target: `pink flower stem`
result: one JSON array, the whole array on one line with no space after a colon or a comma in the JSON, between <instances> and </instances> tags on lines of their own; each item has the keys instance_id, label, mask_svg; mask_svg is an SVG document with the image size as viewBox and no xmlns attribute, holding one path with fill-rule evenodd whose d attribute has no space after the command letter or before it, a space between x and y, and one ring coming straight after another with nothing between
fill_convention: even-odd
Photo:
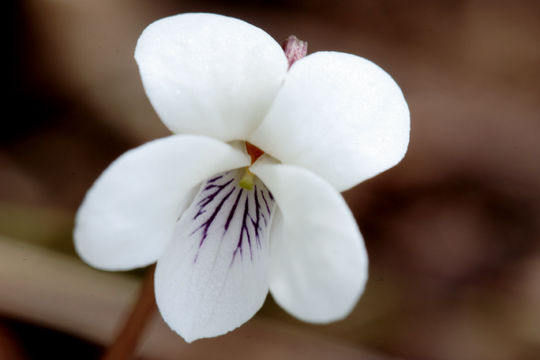
<instances>
[{"instance_id":1,"label":"pink flower stem","mask_svg":"<svg viewBox=\"0 0 540 360\"><path fill-rule=\"evenodd\" d=\"M137 345L140 338L147 324L157 309L155 301L154 288L154 272L155 266L152 266L142 283L138 298L128 318L113 344L107 349L102 360L123 360L132 359L136 355Z\"/></svg>"}]
</instances>

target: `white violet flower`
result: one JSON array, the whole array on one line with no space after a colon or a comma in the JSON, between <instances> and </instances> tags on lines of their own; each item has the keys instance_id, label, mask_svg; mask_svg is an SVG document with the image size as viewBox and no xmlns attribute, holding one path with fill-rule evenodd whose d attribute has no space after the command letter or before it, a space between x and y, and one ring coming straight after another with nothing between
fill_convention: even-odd
<instances>
[{"instance_id":1,"label":"white violet flower","mask_svg":"<svg viewBox=\"0 0 540 360\"><path fill-rule=\"evenodd\" d=\"M158 307L167 324L187 341L224 334L246 322L261 308L269 290L277 303L296 318L313 323L324 323L344 318L352 310L363 290L367 279L368 263L365 247L353 215L339 193L395 165L404 157L409 139L409 110L400 89L388 74L372 62L354 55L336 52L316 52L297 61L290 67L283 49L264 31L241 20L213 14L191 13L161 19L147 27L138 40L135 54L146 93L160 118L175 135L152 141L125 153L108 167L89 190L77 214L74 236L77 251L88 264L103 270L129 270L156 262L155 291Z\"/></svg>"}]
</instances>

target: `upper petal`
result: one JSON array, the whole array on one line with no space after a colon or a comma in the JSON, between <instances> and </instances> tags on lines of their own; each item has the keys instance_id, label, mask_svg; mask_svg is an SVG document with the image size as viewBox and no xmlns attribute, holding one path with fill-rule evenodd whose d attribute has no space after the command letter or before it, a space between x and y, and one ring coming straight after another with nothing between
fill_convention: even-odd
<instances>
[{"instance_id":1,"label":"upper petal","mask_svg":"<svg viewBox=\"0 0 540 360\"><path fill-rule=\"evenodd\" d=\"M146 92L160 118L173 132L203 134L226 141L245 138L260 123L277 92L287 71L287 61L281 47L264 31L241 20L219 15L199 13L188 13L160 19L147 27L138 40L135 55Z\"/></svg>"},{"instance_id":2,"label":"upper petal","mask_svg":"<svg viewBox=\"0 0 540 360\"><path fill-rule=\"evenodd\" d=\"M274 217L271 236L272 254L270 276L270 290L277 303L290 313L300 319L311 322L328 322L343 318L352 310L363 290L367 279L368 265L367 256L362 238L353 216L340 194L327 182L307 170L296 166L256 163L250 168L268 187L274 196L279 209Z\"/></svg>"},{"instance_id":3,"label":"upper petal","mask_svg":"<svg viewBox=\"0 0 540 360\"><path fill-rule=\"evenodd\" d=\"M275 205L266 187L256 178L253 190L245 190L237 185L242 174L242 170L234 170L215 176L203 184L190 207L186 210L178 222L173 240L162 257L158 261L155 277L156 300L161 314L170 327L189 342L201 338L221 335L239 326L252 317L262 305L268 292L268 268L269 256L268 231Z\"/></svg>"},{"instance_id":4,"label":"upper petal","mask_svg":"<svg viewBox=\"0 0 540 360\"><path fill-rule=\"evenodd\" d=\"M194 187L217 172L249 164L249 157L242 152L218 140L197 135L176 135L150 142L125 153L117 159L103 172L90 189L77 213L74 234L75 245L78 253L86 262L95 267L107 270L119 270L130 269L147 265L157 260L172 237L177 218L194 196Z\"/></svg>"},{"instance_id":5,"label":"upper petal","mask_svg":"<svg viewBox=\"0 0 540 360\"><path fill-rule=\"evenodd\" d=\"M281 89L263 122L248 140L283 162L303 166L326 179L337 189L342 191L393 166L403 158L408 145L410 124L408 107L399 87L387 73L372 62L354 55L335 52L318 52L301 59L292 66Z\"/></svg>"}]
</instances>

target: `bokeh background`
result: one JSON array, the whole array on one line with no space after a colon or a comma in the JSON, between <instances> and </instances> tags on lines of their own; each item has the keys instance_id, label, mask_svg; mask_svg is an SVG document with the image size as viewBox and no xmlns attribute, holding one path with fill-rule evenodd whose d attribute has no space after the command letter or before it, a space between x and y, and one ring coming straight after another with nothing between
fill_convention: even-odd
<instances>
[{"instance_id":1,"label":"bokeh background","mask_svg":"<svg viewBox=\"0 0 540 360\"><path fill-rule=\"evenodd\" d=\"M66 358L95 359L114 338L136 296L142 272L108 273L93 270L76 257L71 240L73 216L90 184L113 159L128 149L168 133L145 97L132 54L139 34L150 22L164 16L191 11L213 12L239 17L267 31L280 42L292 33L309 42L309 51L330 50L349 52L371 59L389 72L401 86L411 109L412 129L408 155L398 166L344 193L364 235L370 257L370 279L365 294L347 320L324 326L309 325L291 318L269 299L252 321L229 335L188 345L167 329L157 314L141 341L138 355L145 359L396 359L529 360L540 359L540 2L533 0L380 1L273 0L229 1L57 0L9 1L5 53L8 59L7 80L0 153L0 359Z\"/></svg>"}]
</instances>

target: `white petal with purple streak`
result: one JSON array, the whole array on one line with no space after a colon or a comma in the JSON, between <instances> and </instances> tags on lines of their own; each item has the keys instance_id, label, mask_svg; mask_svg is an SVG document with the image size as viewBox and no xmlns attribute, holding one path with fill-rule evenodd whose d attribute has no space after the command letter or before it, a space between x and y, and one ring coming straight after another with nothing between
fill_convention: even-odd
<instances>
[{"instance_id":1,"label":"white petal with purple streak","mask_svg":"<svg viewBox=\"0 0 540 360\"><path fill-rule=\"evenodd\" d=\"M178 221L172 243L158 261L155 276L156 299L160 311L168 325L188 342L201 338L218 336L236 328L251 318L262 305L268 291L268 266L270 253L268 235L275 207L273 198L262 182L255 178L254 190L247 190L238 186L238 182L245 170L241 169L215 175L203 184L192 203Z\"/></svg>"}]
</instances>

